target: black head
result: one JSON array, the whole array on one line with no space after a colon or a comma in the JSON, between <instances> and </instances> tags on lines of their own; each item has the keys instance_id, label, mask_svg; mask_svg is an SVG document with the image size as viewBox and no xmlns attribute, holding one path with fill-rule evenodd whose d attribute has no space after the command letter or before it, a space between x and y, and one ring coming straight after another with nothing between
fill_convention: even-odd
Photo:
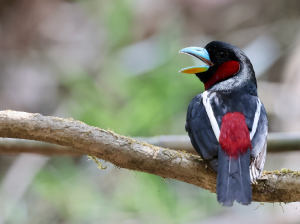
<instances>
[{"instance_id":1,"label":"black head","mask_svg":"<svg viewBox=\"0 0 300 224\"><path fill-rule=\"evenodd\" d=\"M244 53L244 52L235 46L225 42L217 41L212 41L203 48L193 47L185 48L179 52L188 54L198 58L203 61L207 65L195 66L186 69L182 69L181 72L186 73L190 73L194 71L194 73L205 85L206 89L222 90L226 90L234 88L242 87L247 84L248 84L254 88L256 93L256 83L255 74L252 65L250 61Z\"/></svg>"}]
</instances>

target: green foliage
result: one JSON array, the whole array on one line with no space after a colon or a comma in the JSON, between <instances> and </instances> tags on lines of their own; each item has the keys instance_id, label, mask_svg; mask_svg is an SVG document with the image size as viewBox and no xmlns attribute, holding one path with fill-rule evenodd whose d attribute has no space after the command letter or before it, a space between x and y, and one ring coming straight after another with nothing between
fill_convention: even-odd
<instances>
[{"instance_id":1,"label":"green foliage","mask_svg":"<svg viewBox=\"0 0 300 224\"><path fill-rule=\"evenodd\" d=\"M184 129L185 115L188 104L195 95L203 90L202 83L193 75L179 74L178 70L183 67L187 66L189 62L181 55L177 55L177 50L169 54L176 54L167 60L164 64L145 73L134 76L130 76L129 72L122 68L119 62L114 57L105 64L97 76L93 78L86 73L80 75L74 80L65 80L64 84L69 90L70 95L68 95L70 112L75 118L92 125L104 128L108 127L123 135L140 136L144 135L179 134L184 134ZM163 44L168 44L167 41Z\"/></svg>"},{"instance_id":2,"label":"green foliage","mask_svg":"<svg viewBox=\"0 0 300 224\"><path fill-rule=\"evenodd\" d=\"M35 219L47 211L46 219L43 223L51 223L46 220L56 219L64 220L68 220L68 223L125 223L131 221L141 223L150 224L154 222L158 224L186 223L205 218L207 214L211 213L211 207L216 205L215 195L200 189L195 186L189 185L176 181L165 180L160 177L143 173L120 170L110 165L106 170L99 170L94 163L79 162L75 163L70 159L54 158L47 166L35 179L33 186L28 195L36 206L32 207L29 212L32 218L29 218L27 223L41 223Z\"/></svg>"},{"instance_id":3,"label":"green foliage","mask_svg":"<svg viewBox=\"0 0 300 224\"><path fill-rule=\"evenodd\" d=\"M101 57L94 67L88 68L78 65L71 69L61 70L61 74L58 78L61 84L63 105L71 117L91 125L105 129L109 128L122 135L139 136L148 136L174 134L185 134L184 126L187 107L192 98L203 90L203 86L195 76L177 73L180 69L191 64L190 58L177 53L181 48L186 47L181 40L181 28L180 24L157 30L153 37L136 40L133 9L136 2L123 0L109 1L92 1L77 1L86 11L94 22L105 35L105 41L98 50ZM28 211L27 223L143 223L160 223L164 224L173 223L183 223L204 217L210 207L209 203L215 203L215 196L203 191L197 187L174 181L168 182L159 177L143 173L136 173L109 167L105 170L98 170L93 162L88 163L94 169L89 169L86 163L76 163L72 158L55 158L38 174L26 196L26 201L31 201ZM132 69L140 63L134 63L130 66L125 64L121 56L130 45L144 41L150 41L154 40L154 48L149 48L152 52L142 51L136 55L131 53L125 57L149 58L150 53L154 54L151 61L141 61L146 65L153 65L134 75ZM11 223L18 223L15 217L11 217ZM43 217L41 221L38 217Z\"/></svg>"},{"instance_id":4,"label":"green foliage","mask_svg":"<svg viewBox=\"0 0 300 224\"><path fill-rule=\"evenodd\" d=\"M177 52L185 46L182 42L182 33L180 24L160 29L151 37L136 41L134 36L137 21L133 22L135 5L133 1L116 0L118 1L103 2L91 1L82 4L92 16L96 18L100 17L103 22L99 24L102 33L105 33L105 44L99 48L101 59L96 67L92 69L79 68L69 74L63 75L61 81L68 94L65 95L67 108L73 118L105 129L110 128L120 134L134 136L149 136L165 134L185 134L184 127L187 105L195 95L203 91L203 86L197 78L193 75L181 74L177 72L182 68L191 65L191 58ZM124 57L120 57L125 48L133 44L155 40L155 44L147 50L142 50L135 54L129 52L125 57L133 58L131 66L124 65ZM133 74L134 67L139 66L140 61L147 65L151 65L150 59L156 60L153 66L137 74ZM134 58L139 58L139 62L135 62ZM91 7L92 4L99 7Z\"/></svg>"}]
</instances>

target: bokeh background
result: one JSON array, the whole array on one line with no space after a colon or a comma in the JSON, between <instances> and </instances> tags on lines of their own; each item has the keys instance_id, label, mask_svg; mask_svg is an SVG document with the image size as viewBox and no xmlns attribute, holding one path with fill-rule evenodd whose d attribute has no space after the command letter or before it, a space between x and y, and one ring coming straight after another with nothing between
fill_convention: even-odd
<instances>
[{"instance_id":1,"label":"bokeh background","mask_svg":"<svg viewBox=\"0 0 300 224\"><path fill-rule=\"evenodd\" d=\"M212 40L220 40L232 43L245 51L253 63L258 80L259 94L268 112L270 132L300 132L300 1L288 0L140 0L68 0L1 0L0 8L0 110L8 109L76 119L97 127L109 128L120 134L129 136L148 136L178 134L185 134L184 128L186 109L191 99L205 89L194 75L180 74L179 69L198 63L190 57L177 53L180 49L190 46L204 46ZM94 162L85 157L49 157L31 154L24 154L16 156L0 155L0 224L5 223L17 224L22 223L35 224L60 223L64 224L91 223L112 224L117 223L132 224L155 223L159 224L234 223L300 223L299 204L266 204L253 203L249 206L236 205L232 208L223 208L216 202L216 195L188 184L143 173L119 169L106 162L107 169L99 170ZM299 152L267 154L266 171L284 168L299 170Z\"/></svg>"}]
</instances>

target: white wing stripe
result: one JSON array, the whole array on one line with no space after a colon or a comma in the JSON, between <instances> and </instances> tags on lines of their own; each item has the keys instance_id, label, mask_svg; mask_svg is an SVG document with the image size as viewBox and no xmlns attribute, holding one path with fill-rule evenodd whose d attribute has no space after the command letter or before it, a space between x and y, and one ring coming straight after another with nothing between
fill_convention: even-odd
<instances>
[{"instance_id":1,"label":"white wing stripe","mask_svg":"<svg viewBox=\"0 0 300 224\"><path fill-rule=\"evenodd\" d=\"M219 143L220 129L217 122L212 109L209 98L208 97L208 92L206 91L202 93L203 104L205 108L211 124L212 128L217 140L218 140Z\"/></svg>"},{"instance_id":2,"label":"white wing stripe","mask_svg":"<svg viewBox=\"0 0 300 224\"><path fill-rule=\"evenodd\" d=\"M217 122L215 117L210 103L210 99L208 97L208 92L206 91L202 93L203 104L204 106L212 127L214 133L219 143L220 129ZM255 114L253 123L252 128L252 130L250 134L250 140L252 140L255 134L257 129L258 123L260 117L261 107L261 102L258 98L257 104L257 108Z\"/></svg>"},{"instance_id":3,"label":"white wing stripe","mask_svg":"<svg viewBox=\"0 0 300 224\"><path fill-rule=\"evenodd\" d=\"M250 140L252 140L255 134L257 129L258 123L260 117L261 107L261 102L258 98L257 104L257 108L255 114L253 123L252 130L250 134Z\"/></svg>"}]
</instances>

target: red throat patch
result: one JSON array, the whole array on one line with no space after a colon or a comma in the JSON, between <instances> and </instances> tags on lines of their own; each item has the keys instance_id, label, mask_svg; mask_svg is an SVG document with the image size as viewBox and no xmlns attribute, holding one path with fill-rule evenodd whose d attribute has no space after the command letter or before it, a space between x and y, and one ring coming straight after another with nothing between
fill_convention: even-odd
<instances>
[{"instance_id":1,"label":"red throat patch","mask_svg":"<svg viewBox=\"0 0 300 224\"><path fill-rule=\"evenodd\" d=\"M224 63L220 65L215 74L204 84L205 86L205 90L206 90L216 83L227 78L232 76L238 72L240 68L240 65L238 61L227 61L229 62L224 62Z\"/></svg>"},{"instance_id":2,"label":"red throat patch","mask_svg":"<svg viewBox=\"0 0 300 224\"><path fill-rule=\"evenodd\" d=\"M222 123L220 133L219 142L221 146L222 150L226 152L228 156L235 158L236 158L240 155L238 154L243 154L248 151L247 150L252 148L251 143L249 131L246 122L245 117L242 113L236 112L232 112L234 113L228 113L222 117Z\"/></svg>"}]
</instances>

